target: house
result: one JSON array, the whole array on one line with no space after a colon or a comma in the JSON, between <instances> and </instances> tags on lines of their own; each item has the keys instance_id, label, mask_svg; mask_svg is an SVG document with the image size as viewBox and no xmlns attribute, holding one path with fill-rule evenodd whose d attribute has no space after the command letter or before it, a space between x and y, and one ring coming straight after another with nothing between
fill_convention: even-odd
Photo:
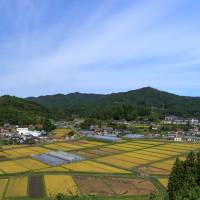
<instances>
[{"instance_id":1,"label":"house","mask_svg":"<svg viewBox=\"0 0 200 200\"><path fill-rule=\"evenodd\" d=\"M181 125L185 125L189 124L195 126L199 125L199 120L194 118L186 118L175 116L166 116L164 120L161 122L164 124L172 124Z\"/></svg>"},{"instance_id":2,"label":"house","mask_svg":"<svg viewBox=\"0 0 200 200\"><path fill-rule=\"evenodd\" d=\"M197 119L192 119L194 118L188 120L189 124L197 126L198 124L199 126L199 120Z\"/></svg>"},{"instance_id":3,"label":"house","mask_svg":"<svg viewBox=\"0 0 200 200\"><path fill-rule=\"evenodd\" d=\"M182 140L182 138L180 137L176 137L175 136L174 141L181 142Z\"/></svg>"},{"instance_id":4,"label":"house","mask_svg":"<svg viewBox=\"0 0 200 200\"><path fill-rule=\"evenodd\" d=\"M27 136L32 135L34 137L39 137L41 134L41 132L37 131L29 131L29 129L27 128L17 128L17 131L19 135Z\"/></svg>"},{"instance_id":5,"label":"house","mask_svg":"<svg viewBox=\"0 0 200 200\"><path fill-rule=\"evenodd\" d=\"M169 133L167 136L168 141L169 140L178 141L178 142L182 141L182 138L179 134L175 133Z\"/></svg>"},{"instance_id":6,"label":"house","mask_svg":"<svg viewBox=\"0 0 200 200\"><path fill-rule=\"evenodd\" d=\"M183 139L185 139L189 142L199 142L200 141L200 137L194 136L185 136L185 138Z\"/></svg>"},{"instance_id":7,"label":"house","mask_svg":"<svg viewBox=\"0 0 200 200\"><path fill-rule=\"evenodd\" d=\"M15 130L19 133L18 134L22 135L26 135L29 131L28 128L18 128Z\"/></svg>"}]
</instances>

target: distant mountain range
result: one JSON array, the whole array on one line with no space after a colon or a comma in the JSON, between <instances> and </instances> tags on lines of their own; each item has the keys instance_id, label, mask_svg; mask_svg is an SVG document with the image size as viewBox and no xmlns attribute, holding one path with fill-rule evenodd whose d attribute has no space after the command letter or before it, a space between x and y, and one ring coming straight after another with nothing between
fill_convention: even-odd
<instances>
[{"instance_id":1,"label":"distant mountain range","mask_svg":"<svg viewBox=\"0 0 200 200\"><path fill-rule=\"evenodd\" d=\"M68 118L73 116L86 117L86 118L90 117L98 119L121 119L134 120L138 118L148 118L151 120L155 120L171 114L180 116L200 118L200 97L191 97L181 96L165 92L149 87L143 88L126 92L114 93L105 95L101 94L95 94L73 93L65 95L63 94L50 95L37 97L31 97L24 99L11 96L4 96L0 97L0 123L5 123L7 122L15 124L21 124L36 123L42 121L38 119L45 118L59 119Z\"/></svg>"},{"instance_id":2,"label":"distant mountain range","mask_svg":"<svg viewBox=\"0 0 200 200\"><path fill-rule=\"evenodd\" d=\"M25 100L32 102L34 102L43 106L47 108L57 114L57 116L67 116L76 115L85 117L92 116L96 118L104 118L108 119L113 118L119 119L120 118L135 118L135 116L148 116L152 114L158 114L159 117L164 115L171 114L190 117L196 117L200 118L200 97L191 97L181 96L162 91L149 87L145 87L140 89L124 92L114 93L105 95L101 94L92 94L78 93L78 92L65 95L63 94L50 95L37 97L30 97Z\"/></svg>"}]
</instances>

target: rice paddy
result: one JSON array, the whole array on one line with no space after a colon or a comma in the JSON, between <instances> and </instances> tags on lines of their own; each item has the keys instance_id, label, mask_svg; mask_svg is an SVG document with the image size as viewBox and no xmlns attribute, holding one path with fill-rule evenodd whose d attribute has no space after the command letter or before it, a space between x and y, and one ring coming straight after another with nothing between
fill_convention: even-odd
<instances>
[{"instance_id":1,"label":"rice paddy","mask_svg":"<svg viewBox=\"0 0 200 200\"><path fill-rule=\"evenodd\" d=\"M8 179L0 179L0 199L2 199L3 195L7 185L8 181Z\"/></svg>"},{"instance_id":2,"label":"rice paddy","mask_svg":"<svg viewBox=\"0 0 200 200\"><path fill-rule=\"evenodd\" d=\"M7 198L12 197L26 197L27 195L28 178L26 177L13 177L11 178L10 178L7 189L5 197L6 196Z\"/></svg>"},{"instance_id":3,"label":"rice paddy","mask_svg":"<svg viewBox=\"0 0 200 200\"><path fill-rule=\"evenodd\" d=\"M166 189L168 184L168 179L166 178L159 178L158 180Z\"/></svg>"},{"instance_id":4,"label":"rice paddy","mask_svg":"<svg viewBox=\"0 0 200 200\"><path fill-rule=\"evenodd\" d=\"M167 188L168 176L177 157L184 160L190 151L200 149L200 144L178 143L162 141L142 140L123 140L119 142L102 142L82 139L66 142L63 141L49 144L36 146L32 145L13 145L3 146L0 155L0 199L21 198L37 198L41 199L54 196L59 192L69 195L79 194L77 195L93 194L102 196L123 195L121 196L142 195L146 195L153 191L159 191L158 185L163 188ZM42 160L36 160L42 155L47 155L51 156L55 159L67 160L67 162L61 162L54 166ZM158 183L154 185L151 179L156 179ZM85 159L73 159L83 157Z\"/></svg>"},{"instance_id":5,"label":"rice paddy","mask_svg":"<svg viewBox=\"0 0 200 200\"><path fill-rule=\"evenodd\" d=\"M57 193L61 193L67 195L74 195L78 194L78 189L72 177L71 176L63 175L45 175L44 180L45 178L45 183L47 194L50 197L54 197Z\"/></svg>"},{"instance_id":6,"label":"rice paddy","mask_svg":"<svg viewBox=\"0 0 200 200\"><path fill-rule=\"evenodd\" d=\"M57 139L62 139L66 137L69 133L71 130L66 128L58 128L54 130L53 133L53 137Z\"/></svg>"}]
</instances>

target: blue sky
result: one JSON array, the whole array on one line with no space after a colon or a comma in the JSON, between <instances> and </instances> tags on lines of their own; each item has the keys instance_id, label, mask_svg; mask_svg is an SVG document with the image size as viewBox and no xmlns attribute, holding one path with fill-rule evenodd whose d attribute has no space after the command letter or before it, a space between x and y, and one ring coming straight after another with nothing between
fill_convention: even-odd
<instances>
[{"instance_id":1,"label":"blue sky","mask_svg":"<svg viewBox=\"0 0 200 200\"><path fill-rule=\"evenodd\" d=\"M130 90L146 86L150 86L182 95L200 96L200 11L200 0L194 0L72 0L0 0L0 95L7 94L23 97L59 93L81 92L106 93Z\"/></svg>"}]
</instances>

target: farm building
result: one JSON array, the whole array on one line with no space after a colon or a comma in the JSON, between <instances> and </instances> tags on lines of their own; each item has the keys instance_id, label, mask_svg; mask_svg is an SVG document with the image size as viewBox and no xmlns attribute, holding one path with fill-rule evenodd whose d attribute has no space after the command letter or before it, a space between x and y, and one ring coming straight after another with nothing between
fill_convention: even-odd
<instances>
[{"instance_id":1,"label":"farm building","mask_svg":"<svg viewBox=\"0 0 200 200\"><path fill-rule=\"evenodd\" d=\"M41 132L37 131L31 131L27 128L17 128L17 131L19 135L27 136L31 135L35 137L39 137L41 134Z\"/></svg>"}]
</instances>

